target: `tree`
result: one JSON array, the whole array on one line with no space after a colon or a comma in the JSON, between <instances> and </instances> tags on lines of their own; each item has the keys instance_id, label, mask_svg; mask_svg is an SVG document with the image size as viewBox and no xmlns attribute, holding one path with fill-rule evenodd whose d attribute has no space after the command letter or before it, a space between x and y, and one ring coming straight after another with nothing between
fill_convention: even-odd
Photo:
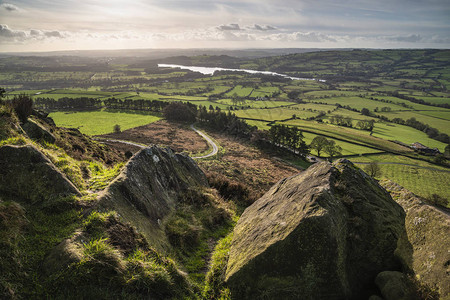
<instances>
[{"instance_id":1,"label":"tree","mask_svg":"<svg viewBox=\"0 0 450 300\"><path fill-rule=\"evenodd\" d=\"M193 107L185 103L175 102L171 103L165 107L163 113L165 118L170 121L192 122L194 122L196 118L196 112Z\"/></svg>"},{"instance_id":2,"label":"tree","mask_svg":"<svg viewBox=\"0 0 450 300\"><path fill-rule=\"evenodd\" d=\"M119 124L115 124L117 125L114 125L113 130L114 128L114 133L120 133L121 131L121 126Z\"/></svg>"},{"instance_id":3,"label":"tree","mask_svg":"<svg viewBox=\"0 0 450 300\"><path fill-rule=\"evenodd\" d=\"M317 151L317 155L320 156L320 153L324 148L328 142L328 141L325 137L321 136L316 136L312 141L310 145L309 146L310 148L315 150Z\"/></svg>"},{"instance_id":4,"label":"tree","mask_svg":"<svg viewBox=\"0 0 450 300\"><path fill-rule=\"evenodd\" d=\"M330 156L330 159L338 155L341 155L342 149L338 144L337 146L334 140L328 140L323 150L326 153Z\"/></svg>"},{"instance_id":5,"label":"tree","mask_svg":"<svg viewBox=\"0 0 450 300\"><path fill-rule=\"evenodd\" d=\"M450 157L450 144L446 146L444 150L444 154L446 157Z\"/></svg>"},{"instance_id":6,"label":"tree","mask_svg":"<svg viewBox=\"0 0 450 300\"><path fill-rule=\"evenodd\" d=\"M287 95L289 99L297 99L301 92L296 90L294 90L289 92L288 91Z\"/></svg>"},{"instance_id":7,"label":"tree","mask_svg":"<svg viewBox=\"0 0 450 300\"><path fill-rule=\"evenodd\" d=\"M369 116L370 114L370 113L369 109L365 108L364 107L361 111L361 114L364 115Z\"/></svg>"},{"instance_id":8,"label":"tree","mask_svg":"<svg viewBox=\"0 0 450 300\"><path fill-rule=\"evenodd\" d=\"M365 166L365 172L370 176L374 178L377 177L381 176L382 172L380 167L378 163L379 162L370 162L369 164Z\"/></svg>"}]
</instances>

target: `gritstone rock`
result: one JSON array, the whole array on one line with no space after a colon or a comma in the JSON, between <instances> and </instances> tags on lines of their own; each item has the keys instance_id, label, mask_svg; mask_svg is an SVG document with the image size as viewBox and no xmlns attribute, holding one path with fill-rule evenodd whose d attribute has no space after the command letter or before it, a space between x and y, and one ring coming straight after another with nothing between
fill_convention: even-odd
<instances>
[{"instance_id":1,"label":"gritstone rock","mask_svg":"<svg viewBox=\"0 0 450 300\"><path fill-rule=\"evenodd\" d=\"M382 271L399 269L400 265L394 254L399 236L404 235L404 211L376 181L346 160L340 160L332 164L326 162L318 163L298 175L282 180L252 205L246 209L235 227L226 274L226 279L231 289L233 297L237 299L366 299L371 295L376 293L374 282L376 275Z\"/></svg>"},{"instance_id":2,"label":"gritstone rock","mask_svg":"<svg viewBox=\"0 0 450 300\"><path fill-rule=\"evenodd\" d=\"M100 198L100 205L114 209L132 223L152 244L160 249L165 246L167 240L163 232L162 224L165 218L173 212L179 197L189 189L208 186L206 177L199 167L189 156L182 154L176 154L170 149L164 149L153 146L137 152L127 164L122 172L108 187Z\"/></svg>"},{"instance_id":3,"label":"gritstone rock","mask_svg":"<svg viewBox=\"0 0 450 300\"><path fill-rule=\"evenodd\" d=\"M0 147L0 193L16 197L20 197L26 199L34 201L44 201L55 196L66 195L70 194L81 195L78 190L54 165L48 158L32 145L18 146L7 145Z\"/></svg>"}]
</instances>

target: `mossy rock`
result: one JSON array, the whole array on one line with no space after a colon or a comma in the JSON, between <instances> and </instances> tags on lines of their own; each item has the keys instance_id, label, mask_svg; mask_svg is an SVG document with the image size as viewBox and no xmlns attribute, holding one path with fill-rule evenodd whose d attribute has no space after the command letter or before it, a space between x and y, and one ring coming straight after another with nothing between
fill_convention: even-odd
<instances>
[{"instance_id":1,"label":"mossy rock","mask_svg":"<svg viewBox=\"0 0 450 300\"><path fill-rule=\"evenodd\" d=\"M22 129L27 133L28 137L34 140L42 140L48 143L55 143L56 139L54 135L51 133L43 126L37 122L31 119L29 119L22 125Z\"/></svg>"},{"instance_id":2,"label":"mossy rock","mask_svg":"<svg viewBox=\"0 0 450 300\"><path fill-rule=\"evenodd\" d=\"M226 274L226 279L234 299L361 299L377 293L374 283L375 276L382 271L399 269L400 265L394 254L398 239L405 232L404 223L405 214L403 210L377 182L346 160L340 160L332 165L326 162L316 164L304 172L281 181L245 211L235 227Z\"/></svg>"},{"instance_id":3,"label":"mossy rock","mask_svg":"<svg viewBox=\"0 0 450 300\"><path fill-rule=\"evenodd\" d=\"M377 286L380 290L382 295L385 300L420 300L415 293L414 286L407 278L403 273L396 271L383 271L376 276L375 282Z\"/></svg>"},{"instance_id":4,"label":"mossy rock","mask_svg":"<svg viewBox=\"0 0 450 300\"><path fill-rule=\"evenodd\" d=\"M116 211L134 226L159 250L170 247L163 227L164 221L174 212L177 204L189 190L208 186L206 176L192 159L186 155L174 153L171 149L153 146L137 152L125 166L121 174L110 184L100 196L100 206L110 208Z\"/></svg>"},{"instance_id":5,"label":"mossy rock","mask_svg":"<svg viewBox=\"0 0 450 300\"><path fill-rule=\"evenodd\" d=\"M396 202L402 206L406 213L405 225L407 234L403 236L399 244L397 251L398 256L402 259L405 269L414 274L417 281L440 294L441 299L450 299L450 257L449 253L450 249L450 217L447 210L424 203L420 198L392 181L385 180L380 184L387 189L391 194Z\"/></svg>"},{"instance_id":6,"label":"mossy rock","mask_svg":"<svg viewBox=\"0 0 450 300\"><path fill-rule=\"evenodd\" d=\"M2 171L0 174L0 193L24 200L30 200L33 202L42 202L51 200L68 194L81 195L78 190L55 166L46 156L37 149L31 145L17 146L5 145L0 148L0 168Z\"/></svg>"}]
</instances>

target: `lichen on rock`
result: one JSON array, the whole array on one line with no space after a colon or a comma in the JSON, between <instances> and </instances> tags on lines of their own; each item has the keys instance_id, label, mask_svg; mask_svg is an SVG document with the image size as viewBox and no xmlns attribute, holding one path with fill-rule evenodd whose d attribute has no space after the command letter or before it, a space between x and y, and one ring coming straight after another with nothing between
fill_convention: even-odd
<instances>
[{"instance_id":1,"label":"lichen on rock","mask_svg":"<svg viewBox=\"0 0 450 300\"><path fill-rule=\"evenodd\" d=\"M130 221L148 239L151 244L159 249L164 248L169 244L162 228L163 220L173 213L179 197L189 189L208 186L206 176L191 158L183 154L177 154L168 148L164 149L153 146L142 150L135 154L126 165L120 175L108 186L100 197L100 205L115 210L126 219Z\"/></svg>"},{"instance_id":2,"label":"lichen on rock","mask_svg":"<svg viewBox=\"0 0 450 300\"><path fill-rule=\"evenodd\" d=\"M226 274L226 280L231 289L233 296L238 299L254 299L264 297L268 299L353 299L367 298L375 291L374 280L380 271L400 269L400 264L394 254L398 238L404 234L404 211L377 182L346 160L340 160L332 164L325 162L316 164L304 172L279 182L251 206L246 209L235 227Z\"/></svg>"}]
</instances>

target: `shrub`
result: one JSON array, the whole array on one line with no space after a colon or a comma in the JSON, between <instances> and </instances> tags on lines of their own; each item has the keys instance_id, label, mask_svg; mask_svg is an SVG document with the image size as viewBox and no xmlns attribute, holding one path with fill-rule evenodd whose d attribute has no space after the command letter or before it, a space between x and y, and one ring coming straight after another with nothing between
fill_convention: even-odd
<instances>
[{"instance_id":1,"label":"shrub","mask_svg":"<svg viewBox=\"0 0 450 300\"><path fill-rule=\"evenodd\" d=\"M115 124L113 128L114 132L115 133L120 133L121 131L121 126L118 124L116 124L116 126Z\"/></svg>"},{"instance_id":2,"label":"shrub","mask_svg":"<svg viewBox=\"0 0 450 300\"><path fill-rule=\"evenodd\" d=\"M21 122L26 122L26 121L28 117L32 113L33 109L33 102L31 97L25 94L21 95L15 96L11 102L11 104Z\"/></svg>"}]
</instances>

